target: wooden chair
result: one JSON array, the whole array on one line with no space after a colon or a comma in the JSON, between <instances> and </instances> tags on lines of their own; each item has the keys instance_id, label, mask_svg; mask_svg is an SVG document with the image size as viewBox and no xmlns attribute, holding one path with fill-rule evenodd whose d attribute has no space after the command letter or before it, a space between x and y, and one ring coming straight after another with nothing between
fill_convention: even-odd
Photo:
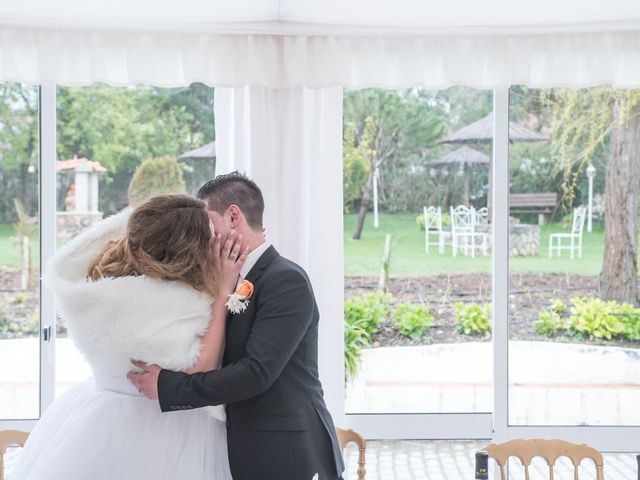
<instances>
[{"instance_id":1,"label":"wooden chair","mask_svg":"<svg viewBox=\"0 0 640 480\"><path fill-rule=\"evenodd\" d=\"M596 475L596 480L604 480L603 471L603 459L601 454L595 449L584 444L579 445L562 440L552 439L517 439L498 444L490 444L484 449L498 464L500 471L501 480L506 480L505 469L509 457L517 457L524 467L525 480L530 480L529 468L532 458L541 457L546 460L549 470L549 480L554 480L554 464L559 457L566 457L570 459L574 467L574 480L578 480L578 468L582 459L589 458L595 463Z\"/></svg>"},{"instance_id":2,"label":"wooden chair","mask_svg":"<svg viewBox=\"0 0 640 480\"><path fill-rule=\"evenodd\" d=\"M0 433L0 480L4 480L4 457L9 447L14 445L18 445L23 447L26 442L29 435L27 432L23 432L14 430L2 430Z\"/></svg>"},{"instance_id":3,"label":"wooden chair","mask_svg":"<svg viewBox=\"0 0 640 480\"><path fill-rule=\"evenodd\" d=\"M365 461L366 441L364 437L351 429L346 430L336 427L336 432L341 450L343 451L348 443L353 442L359 447L359 453L357 475L358 480L364 480L366 472L365 465Z\"/></svg>"}]
</instances>

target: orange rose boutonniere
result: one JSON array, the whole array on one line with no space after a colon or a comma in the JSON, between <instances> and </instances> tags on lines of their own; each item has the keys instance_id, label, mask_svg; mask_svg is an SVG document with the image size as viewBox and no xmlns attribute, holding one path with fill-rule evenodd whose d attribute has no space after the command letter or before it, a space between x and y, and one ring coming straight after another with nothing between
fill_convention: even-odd
<instances>
[{"instance_id":1,"label":"orange rose boutonniere","mask_svg":"<svg viewBox=\"0 0 640 480\"><path fill-rule=\"evenodd\" d=\"M228 300L225 305L231 313L237 314L245 311L249 303L249 300L253 293L253 284L247 280L242 280L236 288L235 292L229 295Z\"/></svg>"}]
</instances>

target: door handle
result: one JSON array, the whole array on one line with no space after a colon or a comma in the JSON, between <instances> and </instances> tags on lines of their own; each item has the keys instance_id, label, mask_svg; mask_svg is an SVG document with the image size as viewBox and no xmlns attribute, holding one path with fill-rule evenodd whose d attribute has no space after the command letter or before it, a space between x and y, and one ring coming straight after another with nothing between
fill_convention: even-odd
<instances>
[{"instance_id":1,"label":"door handle","mask_svg":"<svg viewBox=\"0 0 640 480\"><path fill-rule=\"evenodd\" d=\"M43 338L44 341L47 342L51 341L52 327L49 325L47 325L42 328Z\"/></svg>"}]
</instances>

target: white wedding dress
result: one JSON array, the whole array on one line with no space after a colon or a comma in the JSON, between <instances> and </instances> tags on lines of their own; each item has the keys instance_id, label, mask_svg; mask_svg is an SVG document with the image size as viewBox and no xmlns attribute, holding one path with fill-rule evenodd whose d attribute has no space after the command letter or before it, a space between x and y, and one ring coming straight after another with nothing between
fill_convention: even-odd
<instances>
[{"instance_id":1,"label":"white wedding dress","mask_svg":"<svg viewBox=\"0 0 640 480\"><path fill-rule=\"evenodd\" d=\"M45 283L56 295L58 313L66 320L71 338L92 367L94 375L90 380L72 388L56 400L37 423L20 455L10 480L164 480L231 480L228 461L225 419L223 406L168 413L161 413L158 402L141 396L125 377L133 367L129 361L134 358L175 370L184 370L196 361L200 345L200 337L208 325L211 298L182 283L157 281L143 276L86 280L89 265L108 241L124 233L129 210L102 221L80 235L62 249L48 266Z\"/></svg>"}]
</instances>

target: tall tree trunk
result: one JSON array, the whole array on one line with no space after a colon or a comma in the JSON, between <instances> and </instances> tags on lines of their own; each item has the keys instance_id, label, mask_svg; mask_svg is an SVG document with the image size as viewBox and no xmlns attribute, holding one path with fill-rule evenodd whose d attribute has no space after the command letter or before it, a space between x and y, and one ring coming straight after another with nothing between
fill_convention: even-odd
<instances>
[{"instance_id":1,"label":"tall tree trunk","mask_svg":"<svg viewBox=\"0 0 640 480\"><path fill-rule=\"evenodd\" d=\"M25 211L25 216L30 216L31 212L31 208L30 201L28 194L28 171L29 165L26 163L21 163L20 165L19 174L20 182L19 199L23 206Z\"/></svg>"},{"instance_id":2,"label":"tall tree trunk","mask_svg":"<svg viewBox=\"0 0 640 480\"><path fill-rule=\"evenodd\" d=\"M634 107L629 114L629 120L622 119L624 104L628 99L628 93L624 96L616 98L613 109L614 127L611 134L610 152L606 175L605 198L605 249L602 270L599 281L602 299L635 304L637 300L637 208L640 153L638 144L640 135L640 107Z\"/></svg>"},{"instance_id":3,"label":"tall tree trunk","mask_svg":"<svg viewBox=\"0 0 640 480\"><path fill-rule=\"evenodd\" d=\"M466 161L463 165L463 202L466 207L470 207L470 193L469 180L470 182L469 175L469 167Z\"/></svg>"},{"instance_id":4,"label":"tall tree trunk","mask_svg":"<svg viewBox=\"0 0 640 480\"><path fill-rule=\"evenodd\" d=\"M351 238L358 241L361 237L365 219L371 205L373 185L373 180L375 172L375 168L371 166L363 194L359 210L356 226L353 234Z\"/></svg>"}]
</instances>

